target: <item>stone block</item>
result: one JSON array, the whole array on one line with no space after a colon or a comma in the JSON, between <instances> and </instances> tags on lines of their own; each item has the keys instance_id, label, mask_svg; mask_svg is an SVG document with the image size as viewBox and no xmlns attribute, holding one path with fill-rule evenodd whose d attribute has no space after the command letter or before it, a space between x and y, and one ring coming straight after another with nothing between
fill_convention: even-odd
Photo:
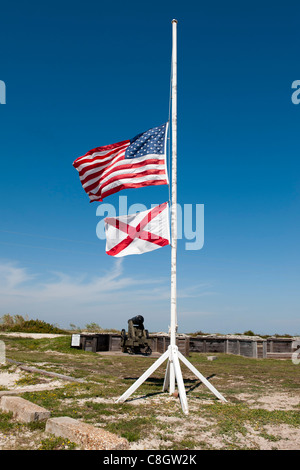
<instances>
[{"instance_id":1,"label":"stone block","mask_svg":"<svg viewBox=\"0 0 300 470\"><path fill-rule=\"evenodd\" d=\"M121 438L101 428L97 428L91 425L69 417L60 417L56 418L49 418L46 424L46 432L53 434L58 437L62 437L75 443L85 450L124 450L129 449L129 443L125 438Z\"/></svg>"},{"instance_id":2,"label":"stone block","mask_svg":"<svg viewBox=\"0 0 300 470\"><path fill-rule=\"evenodd\" d=\"M5 412L13 412L13 417L20 421L25 422L41 421L46 420L51 416L50 412L44 408L37 405L31 402L20 397L12 396L2 396L0 401L0 405L1 409Z\"/></svg>"}]
</instances>

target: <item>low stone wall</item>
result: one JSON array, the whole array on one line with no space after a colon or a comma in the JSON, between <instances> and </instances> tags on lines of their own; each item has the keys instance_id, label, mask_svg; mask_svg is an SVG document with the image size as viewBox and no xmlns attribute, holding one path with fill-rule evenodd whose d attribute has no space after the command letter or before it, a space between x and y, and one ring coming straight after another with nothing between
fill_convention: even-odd
<instances>
[{"instance_id":1,"label":"low stone wall","mask_svg":"<svg viewBox=\"0 0 300 470\"><path fill-rule=\"evenodd\" d=\"M292 352L293 338L285 338L271 337L267 339L267 352L272 353L283 353Z\"/></svg>"},{"instance_id":2,"label":"low stone wall","mask_svg":"<svg viewBox=\"0 0 300 470\"><path fill-rule=\"evenodd\" d=\"M190 337L190 352L213 353L225 353L245 356L246 357L262 358L266 357L266 340L259 337L223 336L215 335L203 335L195 337Z\"/></svg>"},{"instance_id":3,"label":"low stone wall","mask_svg":"<svg viewBox=\"0 0 300 470\"><path fill-rule=\"evenodd\" d=\"M267 340L267 357L277 359L283 358L282 359L292 358L293 353L300 348L300 337L294 337L290 338L282 337L269 337Z\"/></svg>"},{"instance_id":4,"label":"low stone wall","mask_svg":"<svg viewBox=\"0 0 300 470\"><path fill-rule=\"evenodd\" d=\"M153 352L156 352L163 353L167 350L169 345L170 345L170 337L166 334L154 335L156 334L151 334L149 335L152 340L152 346L151 348ZM189 356L190 346L190 337L185 335L177 335L176 339L176 343L180 352L185 356Z\"/></svg>"},{"instance_id":5,"label":"low stone wall","mask_svg":"<svg viewBox=\"0 0 300 470\"><path fill-rule=\"evenodd\" d=\"M117 351L121 350L121 336L117 334L103 334L89 333L80 334L80 343L79 348L84 350L93 352L108 351Z\"/></svg>"},{"instance_id":6,"label":"low stone wall","mask_svg":"<svg viewBox=\"0 0 300 470\"><path fill-rule=\"evenodd\" d=\"M93 352L110 351L121 351L121 336L117 334L110 334L112 333L102 334L85 333L80 335L80 340L78 348ZM162 353L166 351L170 343L170 337L166 334L150 334L149 336L152 341L151 348L153 352L157 352ZM189 356L189 336L183 335L178 335L176 341L178 347L180 352L185 356Z\"/></svg>"},{"instance_id":7,"label":"low stone wall","mask_svg":"<svg viewBox=\"0 0 300 470\"><path fill-rule=\"evenodd\" d=\"M286 338L272 337L265 339L258 336L228 335L201 335L194 337L182 334L176 335L176 342L180 352L185 356L189 356L189 352L210 353L224 353L238 355L255 358L278 357L283 357L293 352L300 347L300 338ZM109 351L121 351L121 335L112 333L102 334L89 334L80 334L80 348L85 350L94 352ZM165 333L154 333L149 335L152 341L151 348L153 352L164 353L167 349L170 343L170 337Z\"/></svg>"}]
</instances>

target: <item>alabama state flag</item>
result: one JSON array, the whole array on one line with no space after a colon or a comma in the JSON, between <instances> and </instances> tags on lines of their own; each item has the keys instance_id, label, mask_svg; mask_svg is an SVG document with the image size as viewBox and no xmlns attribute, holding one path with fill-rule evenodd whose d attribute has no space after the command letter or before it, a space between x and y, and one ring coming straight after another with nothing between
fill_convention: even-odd
<instances>
[{"instance_id":1,"label":"alabama state flag","mask_svg":"<svg viewBox=\"0 0 300 470\"><path fill-rule=\"evenodd\" d=\"M133 254L140 254L151 251L170 244L169 206L167 202L147 210L130 215L115 217L107 217L105 220L106 246L106 253L111 256L121 257Z\"/></svg>"}]
</instances>

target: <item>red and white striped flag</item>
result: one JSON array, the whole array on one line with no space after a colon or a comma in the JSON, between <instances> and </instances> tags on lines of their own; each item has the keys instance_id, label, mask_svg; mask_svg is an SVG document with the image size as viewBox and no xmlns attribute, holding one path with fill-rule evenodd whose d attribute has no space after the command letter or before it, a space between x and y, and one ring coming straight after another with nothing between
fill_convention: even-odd
<instances>
[{"instance_id":1,"label":"red and white striped flag","mask_svg":"<svg viewBox=\"0 0 300 470\"><path fill-rule=\"evenodd\" d=\"M132 139L101 147L91 150L84 155L78 158L73 162L73 166L78 170L80 179L83 187L91 201L101 201L106 197L123 189L132 188L137 188L152 185L161 185L168 184L168 180L166 164L166 147L168 122L136 136Z\"/></svg>"},{"instance_id":2,"label":"red and white striped flag","mask_svg":"<svg viewBox=\"0 0 300 470\"><path fill-rule=\"evenodd\" d=\"M170 244L169 209L168 203L166 202L149 210L130 215L115 217L107 217L105 220L106 244L106 253L111 256L121 257L133 254L140 254L151 251Z\"/></svg>"}]
</instances>

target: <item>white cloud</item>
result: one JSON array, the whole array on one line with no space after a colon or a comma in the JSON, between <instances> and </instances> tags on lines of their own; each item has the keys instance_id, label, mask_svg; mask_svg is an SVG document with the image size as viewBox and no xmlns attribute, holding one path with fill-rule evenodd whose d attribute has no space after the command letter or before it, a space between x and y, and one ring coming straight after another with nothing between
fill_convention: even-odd
<instances>
[{"instance_id":1,"label":"white cloud","mask_svg":"<svg viewBox=\"0 0 300 470\"><path fill-rule=\"evenodd\" d=\"M0 292L12 291L19 285L34 278L34 276L28 274L26 269L18 267L11 263L6 263L4 264L0 264Z\"/></svg>"},{"instance_id":2,"label":"white cloud","mask_svg":"<svg viewBox=\"0 0 300 470\"><path fill-rule=\"evenodd\" d=\"M0 316L6 313L26 315L30 318L38 318L67 328L71 322L82 327L93 321L105 328L121 328L126 327L128 319L137 314L143 315L147 321L146 327L151 330L167 330L169 322L170 301L170 279L153 279L138 277L133 278L124 274L123 259L116 259L111 270L101 275L93 277L87 274L72 275L61 272L52 272L47 274L47 279L41 273L32 273L26 268L11 262L0 262L0 293L1 299ZM178 298L185 298L206 295L208 286L202 284L178 290Z\"/></svg>"}]
</instances>

